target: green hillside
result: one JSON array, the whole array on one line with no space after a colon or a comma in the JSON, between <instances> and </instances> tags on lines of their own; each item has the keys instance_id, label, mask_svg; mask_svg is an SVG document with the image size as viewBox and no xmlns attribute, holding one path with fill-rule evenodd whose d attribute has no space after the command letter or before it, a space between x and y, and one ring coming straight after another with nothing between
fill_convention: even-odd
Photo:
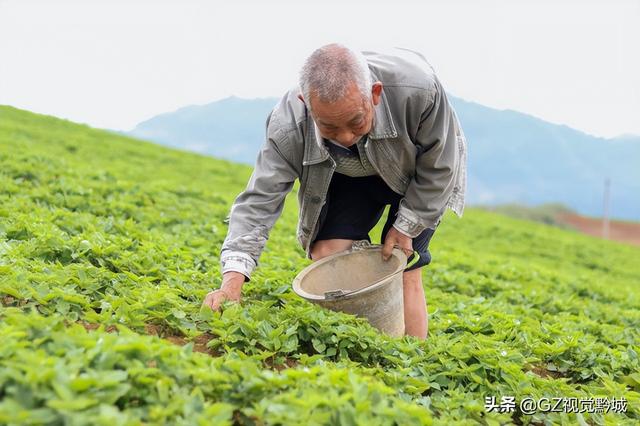
<instances>
[{"instance_id":1,"label":"green hillside","mask_svg":"<svg viewBox=\"0 0 640 426\"><path fill-rule=\"evenodd\" d=\"M530 424L638 424L640 416L640 249L470 208L462 220L447 216L432 241L433 263L423 271L430 316L427 341L378 335L363 319L323 310L298 298L289 287L294 276L308 263L295 238L296 200L290 197L251 281L244 288L242 304L226 303L222 314L199 309L205 293L220 285L218 254L227 229L224 220L234 198L245 185L251 168L141 142L66 121L0 106L0 424L94 425L183 424ZM485 396L526 398L626 398L625 413L556 413L486 412Z\"/></svg>"}]
</instances>

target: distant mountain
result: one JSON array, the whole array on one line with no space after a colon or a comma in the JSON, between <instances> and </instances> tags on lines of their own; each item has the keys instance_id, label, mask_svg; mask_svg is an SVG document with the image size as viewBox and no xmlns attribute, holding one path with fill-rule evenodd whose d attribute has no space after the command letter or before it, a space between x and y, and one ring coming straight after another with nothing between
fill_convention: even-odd
<instances>
[{"instance_id":1,"label":"distant mountain","mask_svg":"<svg viewBox=\"0 0 640 426\"><path fill-rule=\"evenodd\" d=\"M555 202L564 204L583 214L594 216L602 216L604 183L607 178L611 181L611 215L620 219L640 220L640 136L626 135L611 139L595 137L563 125L556 125L526 114L510 110L498 110L449 96L458 114L467 138L469 147L468 190L468 203L490 205L513 203L532 205ZM264 138L266 116L277 103L279 98L245 99L230 97L206 105L185 107L173 112L159 115L139 124L129 134L136 137L179 148L252 165Z\"/></svg>"},{"instance_id":2,"label":"distant mountain","mask_svg":"<svg viewBox=\"0 0 640 426\"><path fill-rule=\"evenodd\" d=\"M626 133L628 134L622 134L614 138L618 140L635 141L640 143L640 135L630 134Z\"/></svg>"},{"instance_id":3,"label":"distant mountain","mask_svg":"<svg viewBox=\"0 0 640 426\"><path fill-rule=\"evenodd\" d=\"M608 139L598 138L565 126L553 124L523 113L509 110L497 110L453 97L452 101L458 113L469 142L469 196L474 203L495 204L515 202L532 205L548 202L561 202L584 214L595 216L602 216L604 183L608 177L611 182L611 212L615 217L640 220L640 137L626 137Z\"/></svg>"},{"instance_id":4,"label":"distant mountain","mask_svg":"<svg viewBox=\"0 0 640 426\"><path fill-rule=\"evenodd\" d=\"M277 98L243 99L233 96L206 105L185 107L173 112L162 114L140 123L128 134L143 139L166 145L243 163L253 164L258 150L264 141L266 118L279 99Z\"/></svg>"}]
</instances>

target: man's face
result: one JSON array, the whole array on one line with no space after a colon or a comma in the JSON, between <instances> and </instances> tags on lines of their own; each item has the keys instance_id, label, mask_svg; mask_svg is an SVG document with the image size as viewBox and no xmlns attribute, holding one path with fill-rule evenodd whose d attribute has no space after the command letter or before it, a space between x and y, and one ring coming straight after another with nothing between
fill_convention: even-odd
<instances>
[{"instance_id":1,"label":"man's face","mask_svg":"<svg viewBox=\"0 0 640 426\"><path fill-rule=\"evenodd\" d=\"M322 136L340 144L345 147L351 146L372 129L374 115L374 105L378 104L381 87L381 83L377 82L372 91L372 98L368 100L364 98L357 88L355 82L344 97L333 103L325 103L318 100L312 95L310 100L313 119L318 127ZM380 86L376 90L376 85Z\"/></svg>"}]
</instances>

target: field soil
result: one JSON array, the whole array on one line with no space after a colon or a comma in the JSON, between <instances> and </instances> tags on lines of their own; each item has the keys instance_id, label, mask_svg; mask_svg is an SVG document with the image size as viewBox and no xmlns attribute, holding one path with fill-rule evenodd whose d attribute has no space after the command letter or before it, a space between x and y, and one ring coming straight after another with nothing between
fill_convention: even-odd
<instances>
[{"instance_id":1,"label":"field soil","mask_svg":"<svg viewBox=\"0 0 640 426\"><path fill-rule=\"evenodd\" d=\"M601 218L592 218L570 213L562 213L557 216L557 221L586 234L598 237L603 237L603 226ZM609 227L609 239L612 240L640 246L640 223L616 221L611 221Z\"/></svg>"}]
</instances>

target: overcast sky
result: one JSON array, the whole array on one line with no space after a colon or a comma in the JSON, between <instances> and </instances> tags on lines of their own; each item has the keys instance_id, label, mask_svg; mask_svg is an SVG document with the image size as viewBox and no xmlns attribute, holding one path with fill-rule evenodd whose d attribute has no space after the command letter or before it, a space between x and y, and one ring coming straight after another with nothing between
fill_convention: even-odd
<instances>
[{"instance_id":1,"label":"overcast sky","mask_svg":"<svg viewBox=\"0 0 640 426\"><path fill-rule=\"evenodd\" d=\"M144 119L191 104L204 104L232 95L249 98L279 96L296 83L299 68L309 54L324 43L341 42L364 50L393 45L421 51L435 68L448 93L493 107L514 109L601 136L610 137L625 133L640 134L640 0L590 1L383 1L184 1L56 1L0 0L0 103L106 128L129 130Z\"/></svg>"}]
</instances>

